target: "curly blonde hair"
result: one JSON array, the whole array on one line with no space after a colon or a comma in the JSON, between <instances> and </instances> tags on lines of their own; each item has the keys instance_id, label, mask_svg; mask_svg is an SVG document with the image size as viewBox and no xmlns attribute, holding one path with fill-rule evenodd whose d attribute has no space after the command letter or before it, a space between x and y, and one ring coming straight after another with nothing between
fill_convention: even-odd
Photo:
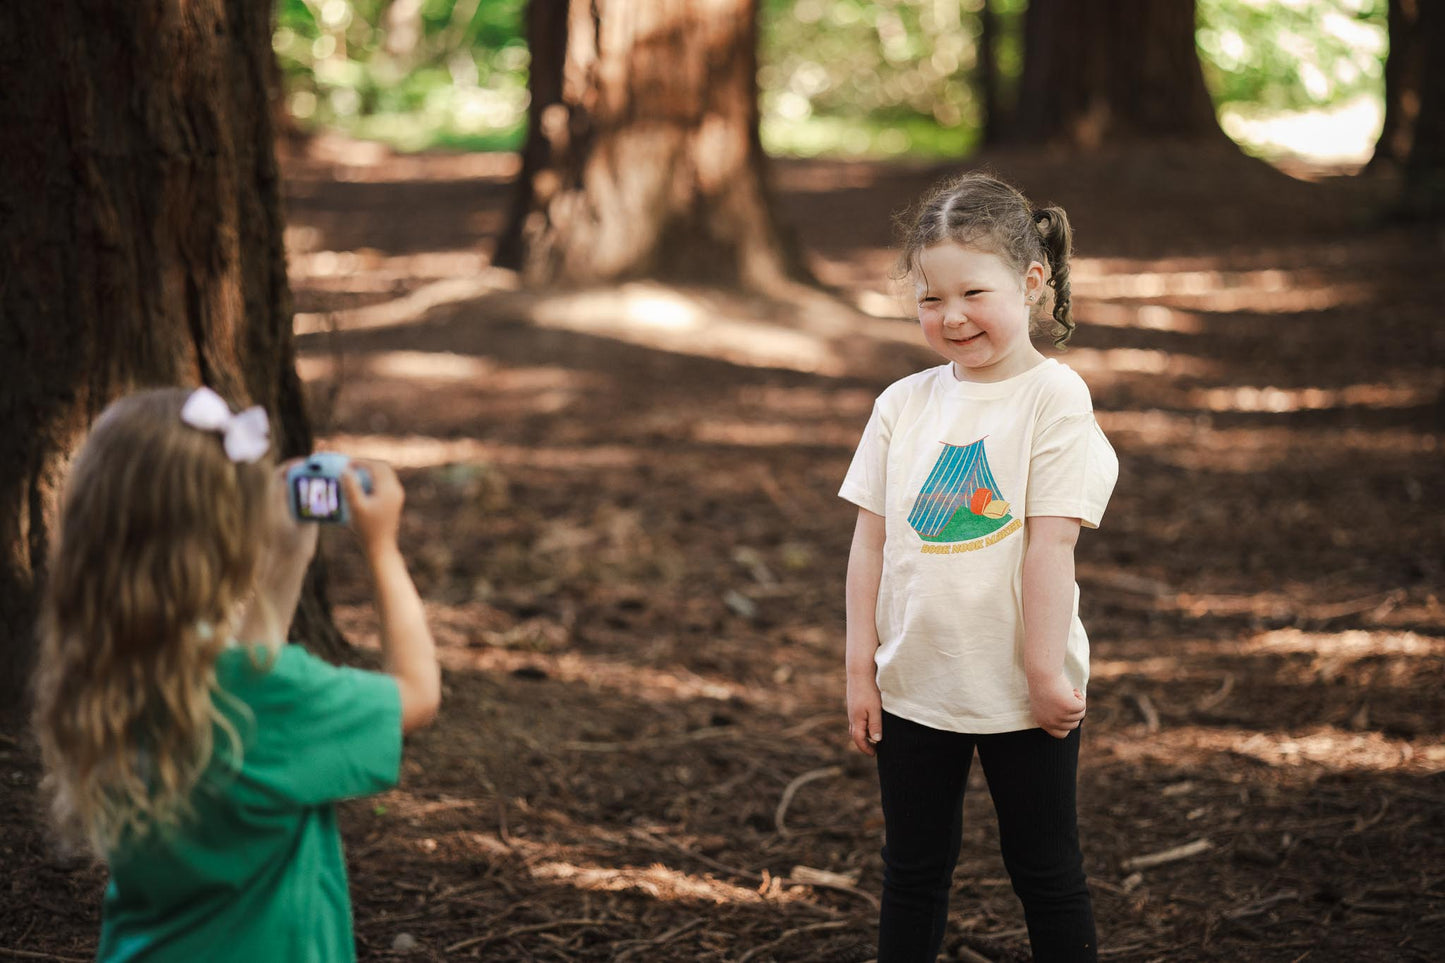
<instances>
[{"instance_id":1,"label":"curly blonde hair","mask_svg":"<svg viewBox=\"0 0 1445 963\"><path fill-rule=\"evenodd\" d=\"M232 463L224 453L221 436L184 425L179 414L190 392L179 388L140 392L112 403L101 415L72 463L62 502L40 614L40 652L34 679L34 726L41 747L53 817L64 838L105 854L124 836L178 820L188 811L187 798L211 759L218 726L239 749L237 733L215 706L215 662L230 636L229 624L255 583L273 462Z\"/></svg>"}]
</instances>

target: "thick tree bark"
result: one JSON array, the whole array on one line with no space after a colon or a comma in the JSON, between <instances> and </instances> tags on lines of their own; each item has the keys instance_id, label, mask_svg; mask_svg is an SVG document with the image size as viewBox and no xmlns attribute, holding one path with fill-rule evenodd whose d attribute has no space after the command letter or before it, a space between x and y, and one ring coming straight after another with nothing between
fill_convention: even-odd
<instances>
[{"instance_id":1,"label":"thick tree bark","mask_svg":"<svg viewBox=\"0 0 1445 963\"><path fill-rule=\"evenodd\" d=\"M1403 164L1409 154L1419 110L1425 46L1420 37L1420 0L1388 0L1388 27L1389 49L1385 66L1385 109L1381 132L1367 169L1373 171L1383 167Z\"/></svg>"},{"instance_id":2,"label":"thick tree bark","mask_svg":"<svg viewBox=\"0 0 1445 963\"><path fill-rule=\"evenodd\" d=\"M295 368L267 78L271 54L269 5L237 0L57 0L47 4L0 3L0 75L0 128L11 133L0 179L0 412L0 690L0 710L17 707L33 650L33 614L58 492L70 455L97 414L115 397L141 386L205 382L232 399L266 405L281 453L308 451L312 440ZM301 620L309 640L334 653L339 642L313 576Z\"/></svg>"},{"instance_id":3,"label":"thick tree bark","mask_svg":"<svg viewBox=\"0 0 1445 963\"><path fill-rule=\"evenodd\" d=\"M1415 121L1413 138L1405 164L1402 214L1409 219L1434 220L1445 218L1445 10L1440 3L1423 3L1420 9L1418 39L1422 60L1419 111Z\"/></svg>"},{"instance_id":4,"label":"thick tree bark","mask_svg":"<svg viewBox=\"0 0 1445 963\"><path fill-rule=\"evenodd\" d=\"M606 282L639 275L764 289L807 276L796 248L775 220L766 183L766 159L759 140L756 80L756 0L532 0L527 11L532 61L530 127L510 223L499 244L496 263L519 269L530 284Z\"/></svg>"},{"instance_id":5,"label":"thick tree bark","mask_svg":"<svg viewBox=\"0 0 1445 963\"><path fill-rule=\"evenodd\" d=\"M1089 150L1120 139L1171 138L1229 142L1220 128L1203 76L1195 44L1195 0L1030 0L1025 17L1025 56L1019 94L1008 139L1015 142L1056 143Z\"/></svg>"}]
</instances>

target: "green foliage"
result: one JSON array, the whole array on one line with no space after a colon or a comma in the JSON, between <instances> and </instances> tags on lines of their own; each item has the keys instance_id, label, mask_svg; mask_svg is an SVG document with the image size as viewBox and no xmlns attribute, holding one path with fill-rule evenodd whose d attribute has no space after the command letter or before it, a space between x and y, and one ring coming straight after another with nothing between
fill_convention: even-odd
<instances>
[{"instance_id":1,"label":"green foliage","mask_svg":"<svg viewBox=\"0 0 1445 963\"><path fill-rule=\"evenodd\" d=\"M1387 51L1386 0L1198 0L1197 42L1207 81L1218 106L1237 104L1268 110L1289 110L1337 103L1365 93L1383 96L1383 64Z\"/></svg>"},{"instance_id":2,"label":"green foliage","mask_svg":"<svg viewBox=\"0 0 1445 963\"><path fill-rule=\"evenodd\" d=\"M958 157L977 144L984 111L972 79L978 60L982 0L765 0L761 4L760 74L764 143L771 151L790 153L916 154ZM1022 58L1017 26L1026 0L993 0L992 7L1004 28L996 53L1003 77L1017 77Z\"/></svg>"},{"instance_id":3,"label":"green foliage","mask_svg":"<svg viewBox=\"0 0 1445 963\"><path fill-rule=\"evenodd\" d=\"M388 140L402 147L417 148L446 143L485 144L496 150L518 148L524 131L529 57L521 29L525 0L280 0L273 43L286 80L287 102L293 116L303 125L338 127L357 135Z\"/></svg>"},{"instance_id":4,"label":"green foliage","mask_svg":"<svg viewBox=\"0 0 1445 963\"><path fill-rule=\"evenodd\" d=\"M303 126L331 126L408 149L447 145L468 149L517 149L524 135L529 59L522 27L526 0L279 0L274 45L284 73L290 112ZM958 157L977 146L984 117L976 76L984 0L759 0L762 133L768 150L778 153ZM1360 95L1382 95L1386 0L1198 0L1198 49L1214 99L1226 112L1288 110L1341 102ZM1028 0L986 0L997 24L994 48L1000 99L1007 110L1022 69L1022 21Z\"/></svg>"}]
</instances>

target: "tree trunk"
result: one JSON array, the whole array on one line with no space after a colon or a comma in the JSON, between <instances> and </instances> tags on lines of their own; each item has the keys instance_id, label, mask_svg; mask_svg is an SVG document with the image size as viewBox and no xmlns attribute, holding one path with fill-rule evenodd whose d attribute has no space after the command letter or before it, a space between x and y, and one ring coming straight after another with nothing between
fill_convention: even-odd
<instances>
[{"instance_id":1,"label":"tree trunk","mask_svg":"<svg viewBox=\"0 0 1445 963\"><path fill-rule=\"evenodd\" d=\"M234 400L262 404L271 412L278 450L291 455L309 450L312 439L295 370L276 166L266 82L271 54L269 5L239 0L56 0L0 5L5 90L0 97L0 128L11 132L0 187L0 350L7 366L0 393L0 625L0 707L17 708L33 652L33 615L58 493L70 456L94 418L113 398L141 386L207 383ZM339 642L314 575L300 620L309 640L334 653Z\"/></svg>"},{"instance_id":2,"label":"tree trunk","mask_svg":"<svg viewBox=\"0 0 1445 963\"><path fill-rule=\"evenodd\" d=\"M1026 13L1024 66L1009 140L1021 142L1054 143L1090 150L1120 139L1175 138L1226 142L1205 84L1195 44L1195 0L1030 0Z\"/></svg>"},{"instance_id":3,"label":"tree trunk","mask_svg":"<svg viewBox=\"0 0 1445 963\"><path fill-rule=\"evenodd\" d=\"M1385 109L1382 127L1375 149L1366 169L1372 171L1387 165L1401 165L1409 155L1420 105L1421 79L1424 67L1423 57L1425 46L1420 37L1420 6L1418 0L1388 0L1388 27L1389 49L1385 65Z\"/></svg>"},{"instance_id":4,"label":"tree trunk","mask_svg":"<svg viewBox=\"0 0 1445 963\"><path fill-rule=\"evenodd\" d=\"M793 241L784 236L773 214L758 131L755 0L531 0L527 15L532 60L530 126L510 222L499 244L496 263L520 270L527 283L595 283L644 276L764 289L808 276Z\"/></svg>"},{"instance_id":5,"label":"tree trunk","mask_svg":"<svg viewBox=\"0 0 1445 963\"><path fill-rule=\"evenodd\" d=\"M1418 39L1422 61L1419 108L1414 127L1414 134L1404 169L1403 216L1416 220L1438 220L1445 216L1445 10L1440 3L1423 3L1420 9Z\"/></svg>"},{"instance_id":6,"label":"tree trunk","mask_svg":"<svg viewBox=\"0 0 1445 963\"><path fill-rule=\"evenodd\" d=\"M998 29L998 18L989 1L984 0L978 14L980 29L979 33L976 74L976 88L983 107L983 124L982 139L985 144L997 143L1003 136L1005 129L999 86L999 73L997 59Z\"/></svg>"}]
</instances>

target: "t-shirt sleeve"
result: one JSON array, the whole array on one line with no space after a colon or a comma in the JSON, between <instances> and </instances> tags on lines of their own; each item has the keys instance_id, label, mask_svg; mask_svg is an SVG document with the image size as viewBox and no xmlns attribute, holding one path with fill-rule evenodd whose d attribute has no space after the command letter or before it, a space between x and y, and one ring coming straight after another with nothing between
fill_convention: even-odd
<instances>
[{"instance_id":1,"label":"t-shirt sleeve","mask_svg":"<svg viewBox=\"0 0 1445 963\"><path fill-rule=\"evenodd\" d=\"M879 515L886 514L887 455L892 429L891 419L886 417L884 399L880 398L875 405L838 494L844 499L862 508Z\"/></svg>"},{"instance_id":2,"label":"t-shirt sleeve","mask_svg":"<svg viewBox=\"0 0 1445 963\"><path fill-rule=\"evenodd\" d=\"M399 780L402 742L400 692L394 677L381 673L330 665L297 645L285 645L249 700L254 716L255 740L242 763L246 772L288 803L311 805L382 791Z\"/></svg>"},{"instance_id":3,"label":"t-shirt sleeve","mask_svg":"<svg viewBox=\"0 0 1445 963\"><path fill-rule=\"evenodd\" d=\"M1079 518L1085 527L1098 528L1117 478L1118 468L1117 457L1091 411L1059 416L1036 434L1030 458L1025 516L1057 516Z\"/></svg>"}]
</instances>

